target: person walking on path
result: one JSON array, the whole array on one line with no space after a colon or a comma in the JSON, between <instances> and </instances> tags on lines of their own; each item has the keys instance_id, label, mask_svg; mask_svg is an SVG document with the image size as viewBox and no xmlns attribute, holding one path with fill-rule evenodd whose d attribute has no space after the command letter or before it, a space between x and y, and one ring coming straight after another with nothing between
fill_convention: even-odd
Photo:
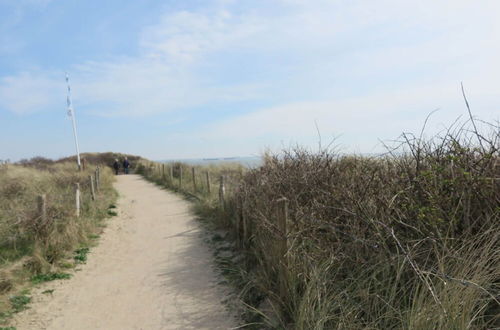
<instances>
[{"instance_id":1,"label":"person walking on path","mask_svg":"<svg viewBox=\"0 0 500 330\"><path fill-rule=\"evenodd\" d=\"M115 171L115 173L117 176L119 171L120 165L118 161L118 159L115 159L114 164L113 162L113 167Z\"/></svg>"},{"instance_id":2,"label":"person walking on path","mask_svg":"<svg viewBox=\"0 0 500 330\"><path fill-rule=\"evenodd\" d=\"M126 156L123 162L123 165L125 174L129 174L129 171L130 163L127 158Z\"/></svg>"}]
</instances>

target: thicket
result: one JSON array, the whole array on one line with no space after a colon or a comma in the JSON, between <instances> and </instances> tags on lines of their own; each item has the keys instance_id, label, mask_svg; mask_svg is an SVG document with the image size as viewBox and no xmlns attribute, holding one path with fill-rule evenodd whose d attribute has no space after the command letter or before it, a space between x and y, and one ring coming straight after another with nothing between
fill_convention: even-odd
<instances>
[{"instance_id":1,"label":"thicket","mask_svg":"<svg viewBox=\"0 0 500 330\"><path fill-rule=\"evenodd\" d=\"M45 273L54 277L55 272L71 266L72 254L76 248L87 244L100 230L102 220L107 216L108 208L116 199L116 193L112 187L113 177L110 169L102 168L100 172L100 186L95 202L91 198L89 176L94 174L95 167L87 165L87 170L79 172L75 163L56 163L44 161L38 157L32 161L24 161L19 164L10 164L0 165L0 321L6 316L14 305L11 298L24 289L31 278L42 278ZM76 217L76 203L75 186L79 182L81 193L81 217ZM44 220L40 212L38 196L46 195L46 216Z\"/></svg>"},{"instance_id":2,"label":"thicket","mask_svg":"<svg viewBox=\"0 0 500 330\"><path fill-rule=\"evenodd\" d=\"M140 162L144 160L142 157L134 155L112 152L104 152L100 153L81 153L81 160L93 165L93 166L100 165L105 166L112 167L115 159L118 159L121 167L121 164L126 156L130 162L130 168L133 170ZM63 158L53 162L59 163L76 162L76 156L72 156ZM42 157L35 157L35 160L39 158L44 158ZM27 163L33 163L32 159ZM40 163L40 161L37 162Z\"/></svg>"},{"instance_id":3,"label":"thicket","mask_svg":"<svg viewBox=\"0 0 500 330\"><path fill-rule=\"evenodd\" d=\"M380 157L345 156L326 150L314 152L298 148L275 155L267 154L261 167L247 170L212 170L213 174L230 176L224 208L218 201L217 189L211 189L212 194L196 191L203 214L222 226L229 228L237 240L244 240L238 245L245 257L245 266L237 272L245 281L240 297L247 304L256 307L267 306L261 322L271 328L300 329L486 329L500 328L500 126L483 123L483 133L478 133L474 121L461 126L457 125L431 139L404 133L398 145ZM157 164L142 167L146 175L154 180L177 188L176 181L163 177ZM286 212L287 228L284 233L280 220ZM183 189L196 193L187 183Z\"/></svg>"}]
</instances>

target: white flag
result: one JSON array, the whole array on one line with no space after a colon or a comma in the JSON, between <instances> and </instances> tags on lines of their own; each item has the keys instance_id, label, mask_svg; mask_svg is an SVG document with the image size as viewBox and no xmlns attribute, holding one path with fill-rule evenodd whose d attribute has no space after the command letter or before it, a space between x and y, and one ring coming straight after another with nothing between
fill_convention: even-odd
<instances>
[{"instance_id":1,"label":"white flag","mask_svg":"<svg viewBox=\"0 0 500 330\"><path fill-rule=\"evenodd\" d=\"M73 111L71 97L71 90L69 80L69 78L66 72L66 79L68 92L67 95L67 106L68 108L67 113L69 117L73 116Z\"/></svg>"}]
</instances>

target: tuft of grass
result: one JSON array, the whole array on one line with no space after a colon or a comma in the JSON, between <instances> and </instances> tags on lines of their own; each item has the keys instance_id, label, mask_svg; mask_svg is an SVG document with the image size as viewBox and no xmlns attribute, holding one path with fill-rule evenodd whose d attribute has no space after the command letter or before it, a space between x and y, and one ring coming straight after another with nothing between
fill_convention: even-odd
<instances>
[{"instance_id":1,"label":"tuft of grass","mask_svg":"<svg viewBox=\"0 0 500 330\"><path fill-rule=\"evenodd\" d=\"M117 212L110 210L109 211L108 209L107 214L112 217L113 216L117 216L118 215Z\"/></svg>"},{"instance_id":2,"label":"tuft of grass","mask_svg":"<svg viewBox=\"0 0 500 330\"><path fill-rule=\"evenodd\" d=\"M34 284L39 284L45 282L62 279L70 279L72 275L67 273L48 273L44 274L40 274L36 275L31 278L31 282Z\"/></svg>"},{"instance_id":3,"label":"tuft of grass","mask_svg":"<svg viewBox=\"0 0 500 330\"><path fill-rule=\"evenodd\" d=\"M44 294L51 294L56 290L52 289L47 289L49 290L45 290L41 293Z\"/></svg>"},{"instance_id":4,"label":"tuft of grass","mask_svg":"<svg viewBox=\"0 0 500 330\"><path fill-rule=\"evenodd\" d=\"M16 313L24 310L27 309L27 305L31 302L31 297L23 294L19 295L16 295L9 298L10 303L13 310Z\"/></svg>"},{"instance_id":5,"label":"tuft of grass","mask_svg":"<svg viewBox=\"0 0 500 330\"><path fill-rule=\"evenodd\" d=\"M86 263L87 259L87 255L89 252L89 248L87 247L83 247L76 250L75 251L74 259L76 263Z\"/></svg>"}]
</instances>

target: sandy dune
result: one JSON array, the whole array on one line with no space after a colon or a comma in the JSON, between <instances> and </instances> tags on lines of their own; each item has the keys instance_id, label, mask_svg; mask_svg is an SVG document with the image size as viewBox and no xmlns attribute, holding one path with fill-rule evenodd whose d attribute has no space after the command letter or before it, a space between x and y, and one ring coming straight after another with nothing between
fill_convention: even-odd
<instances>
[{"instance_id":1,"label":"sandy dune","mask_svg":"<svg viewBox=\"0 0 500 330\"><path fill-rule=\"evenodd\" d=\"M200 237L200 230L189 209L189 204L177 196L161 189L135 175L118 176L116 187L120 194L118 206L119 216L110 219L98 246L92 249L86 265L70 280L48 283L34 293L30 309L16 316L15 323L18 330L29 329L145 329L229 329L237 325L220 301L224 298L223 289L216 284L217 278L212 268L210 254ZM48 289L55 289L52 295L39 293Z\"/></svg>"}]
</instances>

